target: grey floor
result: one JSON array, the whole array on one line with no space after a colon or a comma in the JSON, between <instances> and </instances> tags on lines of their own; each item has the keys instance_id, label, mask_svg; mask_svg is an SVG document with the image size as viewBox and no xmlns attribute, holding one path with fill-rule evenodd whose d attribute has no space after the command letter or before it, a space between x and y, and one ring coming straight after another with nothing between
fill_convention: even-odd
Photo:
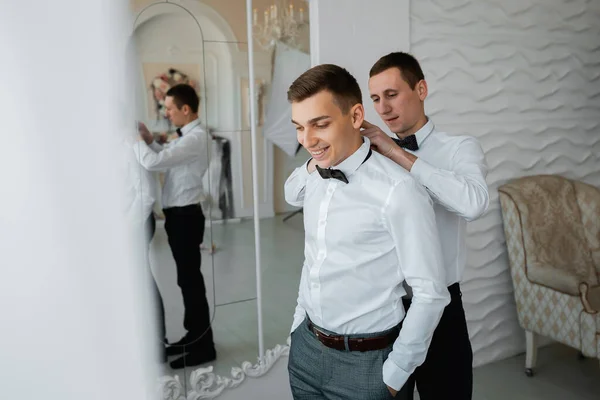
<instances>
[{"instance_id":1,"label":"grey floor","mask_svg":"<svg viewBox=\"0 0 600 400\"><path fill-rule=\"evenodd\" d=\"M506 399L517 400L543 399L548 400L600 400L600 368L598 359L592 359L578 360L577 351L559 344L553 344L541 349L538 353L538 361L535 376L527 377L524 373L524 354L474 369L474 400L502 400Z\"/></svg>"},{"instance_id":2,"label":"grey floor","mask_svg":"<svg viewBox=\"0 0 600 400\"><path fill-rule=\"evenodd\" d=\"M239 366L246 361L256 363L259 352L258 339L255 256L254 245L254 227L252 221L243 221L239 223L215 224L205 232L205 245L209 246L211 239L218 249L212 255L204 250L202 254L202 270L213 320L212 326L218 355L217 361L213 364L215 373L229 377L232 366ZM262 284L263 336L265 349L270 349L279 344L285 344L288 336L296 301L303 256L303 236L302 217L298 216L283 223L281 216L261 221ZM180 291L176 282L175 266L168 244L162 221L158 221L150 256L152 269L160 289L165 308L168 341L173 343L185 334L183 326L183 307ZM165 363L163 373L169 375L177 374L184 381L184 372L171 370ZM199 367L186 368L187 379L191 371Z\"/></svg>"},{"instance_id":3,"label":"grey floor","mask_svg":"<svg viewBox=\"0 0 600 400\"><path fill-rule=\"evenodd\" d=\"M218 248L215 254L204 252L202 268L213 318L213 328L218 357L213 370L220 375L229 376L232 367L239 366L245 361L256 362L259 351L258 342L254 229L252 221L243 221L239 223L215 224L205 234L206 246L212 240ZM554 343L539 350L536 376L529 378L524 375L524 354L474 369L474 400L525 399L574 400L600 399L600 369L598 359L578 360L577 351ZM266 350L286 342L296 301L303 256L303 239L302 214L283 222L281 216L261 221L262 291L263 329ZM183 310L179 289L176 284L175 266L168 245L163 225L159 221L151 252L151 263L165 303L168 341L177 341L185 332L182 326ZM179 375L182 382L189 381L189 375L196 367L173 371L165 363L162 374Z\"/></svg>"}]
</instances>

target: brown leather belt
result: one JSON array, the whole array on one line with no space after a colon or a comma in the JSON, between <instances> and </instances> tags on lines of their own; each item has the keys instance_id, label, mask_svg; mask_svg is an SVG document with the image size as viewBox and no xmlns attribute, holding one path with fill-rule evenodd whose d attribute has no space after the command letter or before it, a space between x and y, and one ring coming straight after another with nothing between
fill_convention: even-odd
<instances>
[{"instance_id":1,"label":"brown leather belt","mask_svg":"<svg viewBox=\"0 0 600 400\"><path fill-rule=\"evenodd\" d=\"M398 337L399 333L399 328L395 328L389 333L384 336L361 338L348 338L348 350L364 352L384 349L392 345ZM345 336L341 335L334 335L328 334L320 330L307 318L307 325L309 330L316 335L317 339L324 345L330 348L343 351L346 351Z\"/></svg>"}]
</instances>

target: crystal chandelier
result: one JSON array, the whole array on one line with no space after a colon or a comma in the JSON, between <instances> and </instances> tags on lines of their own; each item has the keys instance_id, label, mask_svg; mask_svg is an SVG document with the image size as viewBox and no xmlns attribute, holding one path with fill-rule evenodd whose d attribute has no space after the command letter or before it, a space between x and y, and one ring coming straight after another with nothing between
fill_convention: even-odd
<instances>
[{"instance_id":1,"label":"crystal chandelier","mask_svg":"<svg viewBox=\"0 0 600 400\"><path fill-rule=\"evenodd\" d=\"M271 5L264 11L262 24L259 20L257 8L253 10L253 34L256 41L263 49L268 50L272 48L277 41L282 42L292 47L296 46L301 29L309 23L305 18L305 10L301 7L296 11L293 3L280 0Z\"/></svg>"}]
</instances>

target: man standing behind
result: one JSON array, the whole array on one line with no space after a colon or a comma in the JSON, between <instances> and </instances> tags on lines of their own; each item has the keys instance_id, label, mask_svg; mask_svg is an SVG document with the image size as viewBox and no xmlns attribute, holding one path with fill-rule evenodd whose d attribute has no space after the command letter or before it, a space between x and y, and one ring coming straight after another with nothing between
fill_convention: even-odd
<instances>
[{"instance_id":1,"label":"man standing behind","mask_svg":"<svg viewBox=\"0 0 600 400\"><path fill-rule=\"evenodd\" d=\"M361 91L354 77L343 68L333 65L321 65L304 72L290 87L288 94L299 143L314 157L293 172L284 185L288 204L304 206L305 243L305 261L302 269L298 301L293 320L288 370L294 399L387 399L396 396L416 367L424 361L432 335L449 300L432 202L426 191L411 175L383 156L370 150L369 139L361 137L360 129L364 116ZM402 305L403 280L410 284L415 293L412 308L406 314ZM404 399L408 395L403 389L397 397Z\"/></svg>"},{"instance_id":2,"label":"man standing behind","mask_svg":"<svg viewBox=\"0 0 600 400\"><path fill-rule=\"evenodd\" d=\"M177 132L180 137L165 145L161 145L155 142L153 136L143 124L138 125L142 139L134 149L142 165L149 171L165 171L165 181L162 197L163 210L165 215L165 228L170 246L177 268L177 282L181 290L185 309L184 324L187 334L180 340L167 348L167 355L187 354L169 364L175 369L198 365L215 360L216 354L210 322L210 315L204 280L200 270L201 264L200 245L204 236L205 219L200 204L202 193L202 178L208 167L207 154L207 136L198 117L199 99L194 89L185 83L173 87L167 92L165 102L167 118L178 128Z\"/></svg>"},{"instance_id":3,"label":"man standing behind","mask_svg":"<svg viewBox=\"0 0 600 400\"><path fill-rule=\"evenodd\" d=\"M434 200L437 225L439 230L448 287L452 301L446 308L434 335L425 361L415 372L408 383L411 395L416 381L421 400L438 400L442 399L467 400L472 398L472 364L473 356L459 286L466 262L466 223L480 217L487 209L489 202L488 188L486 183L487 167L481 146L475 138L467 136L452 136L436 129L433 123L425 114L424 103L428 90L421 67L416 59L407 53L397 52L386 55L378 60L370 71L369 90L375 109L391 131L397 135L398 139L392 139L377 127L364 120L362 134L369 138L374 149L399 165L425 187ZM410 305L410 300L405 300L406 306Z\"/></svg>"}]
</instances>

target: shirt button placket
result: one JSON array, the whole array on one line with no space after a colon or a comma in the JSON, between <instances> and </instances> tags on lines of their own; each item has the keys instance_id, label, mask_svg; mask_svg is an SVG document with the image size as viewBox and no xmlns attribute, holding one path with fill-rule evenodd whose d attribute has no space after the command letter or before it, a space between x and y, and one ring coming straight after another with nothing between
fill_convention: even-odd
<instances>
[{"instance_id":1,"label":"shirt button placket","mask_svg":"<svg viewBox=\"0 0 600 400\"><path fill-rule=\"evenodd\" d=\"M312 279L311 287L312 289L312 296L315 306L315 310L318 314L319 319L322 319L322 308L320 302L320 268L326 256L326 249L325 232L327 221L327 217L331 200L336 187L336 182L330 182L327 189L326 195L324 196L323 203L320 208L318 223L317 233L318 253L315 271L315 275Z\"/></svg>"}]
</instances>

